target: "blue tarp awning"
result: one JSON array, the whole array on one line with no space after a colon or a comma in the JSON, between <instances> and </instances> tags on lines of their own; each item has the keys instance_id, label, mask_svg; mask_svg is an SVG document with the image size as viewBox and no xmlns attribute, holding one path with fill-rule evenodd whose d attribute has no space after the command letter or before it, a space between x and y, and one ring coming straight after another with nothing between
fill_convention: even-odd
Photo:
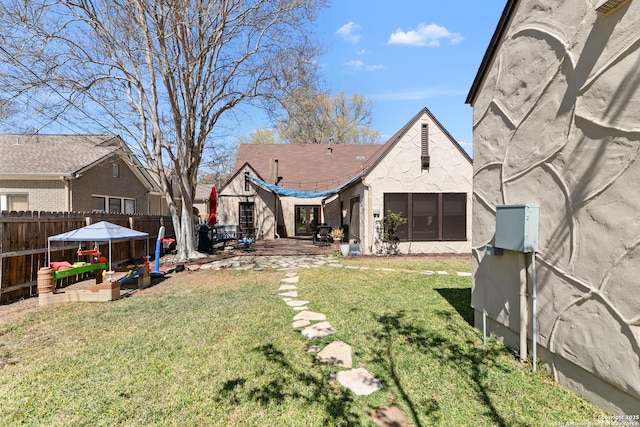
<instances>
[{"instance_id":1,"label":"blue tarp awning","mask_svg":"<svg viewBox=\"0 0 640 427\"><path fill-rule=\"evenodd\" d=\"M253 181L259 185L271 191L276 194L283 196L301 198L312 198L325 197L337 193L353 181L353 179L348 181L334 189L322 191L311 191L290 189L272 184L270 184L262 180L247 173L245 173L245 177Z\"/></svg>"}]
</instances>

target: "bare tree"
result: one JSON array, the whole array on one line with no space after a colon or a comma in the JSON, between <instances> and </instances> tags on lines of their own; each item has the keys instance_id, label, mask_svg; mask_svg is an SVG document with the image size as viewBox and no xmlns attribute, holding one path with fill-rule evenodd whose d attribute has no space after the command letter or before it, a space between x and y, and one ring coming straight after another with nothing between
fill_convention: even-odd
<instances>
[{"instance_id":1,"label":"bare tree","mask_svg":"<svg viewBox=\"0 0 640 427\"><path fill-rule=\"evenodd\" d=\"M280 138L284 141L295 143L326 143L330 141L335 143L354 144L362 144L375 143L379 138L379 133L369 127L371 119L372 101L357 93L348 98L341 92L333 96L318 92L311 91L307 88L301 88L288 94L282 101L283 107L287 116L277 122L277 130Z\"/></svg>"},{"instance_id":2,"label":"bare tree","mask_svg":"<svg viewBox=\"0 0 640 427\"><path fill-rule=\"evenodd\" d=\"M5 87L10 89L7 99L22 99L47 111L51 117L70 117L71 113L82 116L84 122L93 121L104 129L117 129L145 161L158 178L170 210L177 237L179 258L198 257L193 241L194 230L191 215L198 171L205 147L221 117L242 103L282 98L287 93L300 87L308 87L314 80L318 50L309 36L309 26L325 0L4 0L0 6L1 44L4 67L0 74ZM170 189L174 176L179 186L178 203Z\"/></svg>"}]
</instances>

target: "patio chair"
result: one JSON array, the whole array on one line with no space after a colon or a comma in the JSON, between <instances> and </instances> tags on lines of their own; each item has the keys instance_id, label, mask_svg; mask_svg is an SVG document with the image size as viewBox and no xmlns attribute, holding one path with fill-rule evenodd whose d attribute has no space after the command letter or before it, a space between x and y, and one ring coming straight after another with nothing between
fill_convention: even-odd
<instances>
[{"instance_id":1,"label":"patio chair","mask_svg":"<svg viewBox=\"0 0 640 427\"><path fill-rule=\"evenodd\" d=\"M328 245L332 243L332 239L330 235L331 229L333 229L329 226L325 225L319 225L316 229L315 234L317 244L318 243L322 245Z\"/></svg>"},{"instance_id":2,"label":"patio chair","mask_svg":"<svg viewBox=\"0 0 640 427\"><path fill-rule=\"evenodd\" d=\"M255 249L253 246L256 240L256 231L254 227L249 229L245 229L242 234L242 237L238 239L238 243L242 245L242 250L246 252L255 251Z\"/></svg>"}]
</instances>

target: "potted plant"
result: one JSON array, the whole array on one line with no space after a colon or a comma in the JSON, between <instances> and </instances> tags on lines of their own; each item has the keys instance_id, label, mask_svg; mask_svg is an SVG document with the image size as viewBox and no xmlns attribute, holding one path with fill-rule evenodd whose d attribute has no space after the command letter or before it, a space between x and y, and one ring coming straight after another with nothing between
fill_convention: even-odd
<instances>
[{"instance_id":1,"label":"potted plant","mask_svg":"<svg viewBox=\"0 0 640 427\"><path fill-rule=\"evenodd\" d=\"M335 228L331 230L330 235L332 237L334 244L339 244L342 239L344 235L343 229Z\"/></svg>"}]
</instances>

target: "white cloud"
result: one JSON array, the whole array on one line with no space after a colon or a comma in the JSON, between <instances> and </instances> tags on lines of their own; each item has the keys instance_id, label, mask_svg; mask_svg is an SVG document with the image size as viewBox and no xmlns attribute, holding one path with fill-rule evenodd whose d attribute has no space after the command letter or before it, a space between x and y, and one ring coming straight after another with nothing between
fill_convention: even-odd
<instances>
[{"instance_id":1,"label":"white cloud","mask_svg":"<svg viewBox=\"0 0 640 427\"><path fill-rule=\"evenodd\" d=\"M415 30L403 31L400 28L391 34L387 44L397 44L415 46L428 46L435 47L440 46L440 40L448 40L453 44L459 44L464 38L461 34L449 32L445 27L434 24L425 25L421 22Z\"/></svg>"},{"instance_id":2,"label":"white cloud","mask_svg":"<svg viewBox=\"0 0 640 427\"><path fill-rule=\"evenodd\" d=\"M343 64L346 66L355 70L374 71L376 71L384 68L384 65L379 64L373 65L368 65L363 62L364 61L358 60L352 60L345 63Z\"/></svg>"},{"instance_id":3,"label":"white cloud","mask_svg":"<svg viewBox=\"0 0 640 427\"><path fill-rule=\"evenodd\" d=\"M350 68L356 69L356 70L360 69L364 67L364 63L362 61L358 60L352 60L347 62L343 65L345 65Z\"/></svg>"},{"instance_id":4,"label":"white cloud","mask_svg":"<svg viewBox=\"0 0 640 427\"><path fill-rule=\"evenodd\" d=\"M370 54L368 53L370 52L365 49L361 49L356 52L357 55L363 55Z\"/></svg>"},{"instance_id":5,"label":"white cloud","mask_svg":"<svg viewBox=\"0 0 640 427\"><path fill-rule=\"evenodd\" d=\"M360 34L356 34L363 28L358 24L352 21L340 27L335 33L346 41L350 42L355 43L359 42L362 38Z\"/></svg>"}]
</instances>

